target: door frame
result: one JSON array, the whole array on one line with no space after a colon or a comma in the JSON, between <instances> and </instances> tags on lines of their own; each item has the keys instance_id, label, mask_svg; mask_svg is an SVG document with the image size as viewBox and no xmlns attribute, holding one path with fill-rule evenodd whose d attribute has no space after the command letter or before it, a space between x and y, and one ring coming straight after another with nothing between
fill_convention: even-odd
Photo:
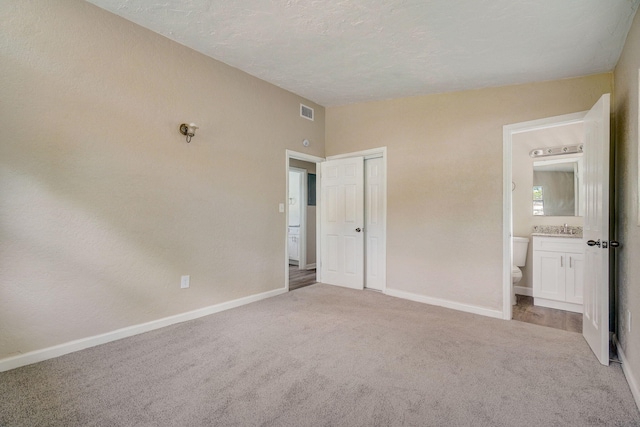
<instances>
[{"instance_id":1,"label":"door frame","mask_svg":"<svg viewBox=\"0 0 640 427\"><path fill-rule=\"evenodd\" d=\"M363 157L365 161L368 159L381 157L384 177L383 201L382 199L384 219L382 228L383 240L382 238L383 248L383 258L385 261L382 277L383 276L381 293L386 293L387 285L386 263L387 257L387 185L388 179L387 170L387 146L336 155L331 156L327 156L326 160L335 160L353 157ZM322 210L318 210L317 216L318 224L317 232L320 236L322 219L321 214ZM317 259L317 271L319 275L322 268L320 268L322 260L319 256ZM365 267L364 276L364 289L367 289L366 286L367 279L366 274L367 272ZM317 257L321 254L319 244L321 239L317 239L318 243ZM366 239L365 241L365 264L366 266ZM366 188L366 176L364 183ZM317 281L321 281L320 275Z\"/></svg>"},{"instance_id":2,"label":"door frame","mask_svg":"<svg viewBox=\"0 0 640 427\"><path fill-rule=\"evenodd\" d=\"M308 162L316 164L316 187L317 189L321 179L319 172L319 164L325 161L325 158L320 157L287 149L285 152L285 185L284 194L286 203L284 203L285 209L284 248L284 259L285 281L284 289L289 292L289 265L288 246L289 210L288 206L289 188L289 181L290 159L294 159ZM316 214L316 266L319 262L320 244L318 237L319 235L320 215ZM320 197L316 196L316 211L320 211L321 202ZM320 281L319 271L316 267L317 281ZM306 246L304 249L306 259ZM305 237L305 246L306 244L306 235Z\"/></svg>"},{"instance_id":3,"label":"door frame","mask_svg":"<svg viewBox=\"0 0 640 427\"><path fill-rule=\"evenodd\" d=\"M503 126L503 302L502 319L507 320L512 320L512 261L513 251L511 238L513 233L512 200L512 175L513 135L524 132L546 129L584 122L587 111L580 112L512 124Z\"/></svg>"}]
</instances>

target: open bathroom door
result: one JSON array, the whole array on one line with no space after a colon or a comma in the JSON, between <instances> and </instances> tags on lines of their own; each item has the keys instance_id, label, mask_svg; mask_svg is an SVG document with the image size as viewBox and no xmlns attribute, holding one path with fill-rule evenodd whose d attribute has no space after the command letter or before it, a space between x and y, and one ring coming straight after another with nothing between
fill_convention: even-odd
<instances>
[{"instance_id":1,"label":"open bathroom door","mask_svg":"<svg viewBox=\"0 0 640 427\"><path fill-rule=\"evenodd\" d=\"M585 192L584 241L586 245L585 258L583 319L583 335L598 359L604 365L609 365L609 169L610 149L609 145L610 129L610 95L605 93L584 118L585 132L585 144L584 151L585 169L584 178Z\"/></svg>"},{"instance_id":2,"label":"open bathroom door","mask_svg":"<svg viewBox=\"0 0 640 427\"><path fill-rule=\"evenodd\" d=\"M364 171L364 157L353 157L343 159L326 161L321 164L321 278L324 283L358 289L364 288Z\"/></svg>"}]
</instances>

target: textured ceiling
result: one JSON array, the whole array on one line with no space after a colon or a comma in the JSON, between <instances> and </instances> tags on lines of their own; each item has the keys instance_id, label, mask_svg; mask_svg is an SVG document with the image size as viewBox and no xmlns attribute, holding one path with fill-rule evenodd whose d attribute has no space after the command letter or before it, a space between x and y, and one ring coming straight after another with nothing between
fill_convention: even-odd
<instances>
[{"instance_id":1,"label":"textured ceiling","mask_svg":"<svg viewBox=\"0 0 640 427\"><path fill-rule=\"evenodd\" d=\"M611 71L616 64L640 0L284 0L89 0L94 4L200 52L325 106L332 106L358 102L565 78Z\"/></svg>"}]
</instances>

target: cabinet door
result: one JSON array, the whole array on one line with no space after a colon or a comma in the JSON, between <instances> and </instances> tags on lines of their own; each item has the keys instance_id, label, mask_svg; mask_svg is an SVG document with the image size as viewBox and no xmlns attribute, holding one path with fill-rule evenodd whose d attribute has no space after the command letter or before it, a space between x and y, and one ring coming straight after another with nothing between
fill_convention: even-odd
<instances>
[{"instance_id":1,"label":"cabinet door","mask_svg":"<svg viewBox=\"0 0 640 427\"><path fill-rule=\"evenodd\" d=\"M534 251L534 258L533 262L534 266L533 277L533 295L534 297L563 301L565 300L565 270L566 256L564 253L540 251Z\"/></svg>"},{"instance_id":2,"label":"cabinet door","mask_svg":"<svg viewBox=\"0 0 640 427\"><path fill-rule=\"evenodd\" d=\"M289 235L288 238L288 251L289 259L292 260L298 261L299 259L299 240L297 235Z\"/></svg>"},{"instance_id":3,"label":"cabinet door","mask_svg":"<svg viewBox=\"0 0 640 427\"><path fill-rule=\"evenodd\" d=\"M584 254L574 253L568 253L565 255L567 260L566 269L566 301L569 302L579 304L583 304L583 294L584 272Z\"/></svg>"}]
</instances>

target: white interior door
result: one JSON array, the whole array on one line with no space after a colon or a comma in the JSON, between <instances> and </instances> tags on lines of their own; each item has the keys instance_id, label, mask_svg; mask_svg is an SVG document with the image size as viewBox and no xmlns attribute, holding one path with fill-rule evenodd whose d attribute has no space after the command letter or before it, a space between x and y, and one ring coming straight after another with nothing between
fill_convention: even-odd
<instances>
[{"instance_id":1,"label":"white interior door","mask_svg":"<svg viewBox=\"0 0 640 427\"><path fill-rule=\"evenodd\" d=\"M362 230L364 226L364 166L364 157L351 157L349 158L328 161L321 163L321 216L322 220L321 243L321 276L324 283L358 289L364 289L364 234Z\"/></svg>"},{"instance_id":2,"label":"white interior door","mask_svg":"<svg viewBox=\"0 0 640 427\"><path fill-rule=\"evenodd\" d=\"M605 93L585 117L585 172L584 176L585 192L584 239L587 244L585 255L584 290L583 335L598 359L604 365L609 365L609 175L610 95Z\"/></svg>"},{"instance_id":3,"label":"white interior door","mask_svg":"<svg viewBox=\"0 0 640 427\"><path fill-rule=\"evenodd\" d=\"M365 159L365 226L364 230L365 236L365 288L383 291L385 286L386 269L385 236L385 186L386 182L383 157Z\"/></svg>"}]
</instances>

